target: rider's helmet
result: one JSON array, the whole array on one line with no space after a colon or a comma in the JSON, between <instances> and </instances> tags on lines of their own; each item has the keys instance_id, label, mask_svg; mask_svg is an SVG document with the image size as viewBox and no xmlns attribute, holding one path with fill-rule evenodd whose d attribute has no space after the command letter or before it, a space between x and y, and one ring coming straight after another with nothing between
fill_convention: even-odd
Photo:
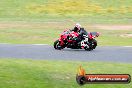
<instances>
[{"instance_id":1,"label":"rider's helmet","mask_svg":"<svg viewBox=\"0 0 132 88\"><path fill-rule=\"evenodd\" d=\"M82 26L78 23L76 23L74 29L74 31L79 31L81 27Z\"/></svg>"}]
</instances>

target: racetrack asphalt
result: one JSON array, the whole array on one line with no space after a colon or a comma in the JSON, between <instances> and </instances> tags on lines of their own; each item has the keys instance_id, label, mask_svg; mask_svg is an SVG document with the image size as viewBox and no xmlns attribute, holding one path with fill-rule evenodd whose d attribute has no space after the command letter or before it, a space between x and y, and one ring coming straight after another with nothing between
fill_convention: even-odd
<instances>
[{"instance_id":1,"label":"racetrack asphalt","mask_svg":"<svg viewBox=\"0 0 132 88\"><path fill-rule=\"evenodd\" d=\"M91 51L87 51L80 49L68 49L66 48L62 50L56 50L52 47L54 46L46 45L41 45L25 44L0 44L0 58L9 58L26 59L38 59L55 60L64 60L81 61L92 61L115 62L132 63L132 47L118 46L98 46L95 50Z\"/></svg>"}]
</instances>

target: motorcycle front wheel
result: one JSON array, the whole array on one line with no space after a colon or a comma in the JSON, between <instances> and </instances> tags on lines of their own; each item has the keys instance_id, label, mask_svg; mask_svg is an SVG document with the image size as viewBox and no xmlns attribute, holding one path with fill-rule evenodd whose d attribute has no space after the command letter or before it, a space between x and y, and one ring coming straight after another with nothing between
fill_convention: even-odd
<instances>
[{"instance_id":1,"label":"motorcycle front wheel","mask_svg":"<svg viewBox=\"0 0 132 88\"><path fill-rule=\"evenodd\" d=\"M58 50L64 49L60 46L59 41L60 40L56 40L54 43L54 48Z\"/></svg>"}]
</instances>

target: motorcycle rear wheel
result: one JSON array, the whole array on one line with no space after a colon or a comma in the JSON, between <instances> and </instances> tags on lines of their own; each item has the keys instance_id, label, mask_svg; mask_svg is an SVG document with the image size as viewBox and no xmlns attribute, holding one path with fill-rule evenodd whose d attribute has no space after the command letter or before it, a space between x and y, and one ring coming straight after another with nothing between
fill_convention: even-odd
<instances>
[{"instance_id":1,"label":"motorcycle rear wheel","mask_svg":"<svg viewBox=\"0 0 132 88\"><path fill-rule=\"evenodd\" d=\"M84 49L88 51L90 51L96 48L97 44L97 41L94 39L90 41L90 43L89 47L85 47Z\"/></svg>"},{"instance_id":2,"label":"motorcycle rear wheel","mask_svg":"<svg viewBox=\"0 0 132 88\"><path fill-rule=\"evenodd\" d=\"M97 41L94 39L90 42L92 42L92 48L95 49L97 45Z\"/></svg>"},{"instance_id":3,"label":"motorcycle rear wheel","mask_svg":"<svg viewBox=\"0 0 132 88\"><path fill-rule=\"evenodd\" d=\"M85 47L84 49L87 51L89 51L93 50L93 49L89 47L90 48Z\"/></svg>"}]
</instances>

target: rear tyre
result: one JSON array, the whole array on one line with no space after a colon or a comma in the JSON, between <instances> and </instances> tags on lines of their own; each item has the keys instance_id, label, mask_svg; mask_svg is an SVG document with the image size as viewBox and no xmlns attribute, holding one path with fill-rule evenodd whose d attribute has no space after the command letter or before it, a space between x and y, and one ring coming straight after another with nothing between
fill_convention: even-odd
<instances>
[{"instance_id":1,"label":"rear tyre","mask_svg":"<svg viewBox=\"0 0 132 88\"><path fill-rule=\"evenodd\" d=\"M59 40L56 40L54 43L54 48L58 50L61 50L62 48L59 43Z\"/></svg>"},{"instance_id":2,"label":"rear tyre","mask_svg":"<svg viewBox=\"0 0 132 88\"><path fill-rule=\"evenodd\" d=\"M85 47L84 49L88 51L90 51L96 48L97 45L97 41L94 39L90 41L89 46L90 47Z\"/></svg>"},{"instance_id":3,"label":"rear tyre","mask_svg":"<svg viewBox=\"0 0 132 88\"><path fill-rule=\"evenodd\" d=\"M89 51L94 50L90 47L84 47L84 49L87 51Z\"/></svg>"}]
</instances>

